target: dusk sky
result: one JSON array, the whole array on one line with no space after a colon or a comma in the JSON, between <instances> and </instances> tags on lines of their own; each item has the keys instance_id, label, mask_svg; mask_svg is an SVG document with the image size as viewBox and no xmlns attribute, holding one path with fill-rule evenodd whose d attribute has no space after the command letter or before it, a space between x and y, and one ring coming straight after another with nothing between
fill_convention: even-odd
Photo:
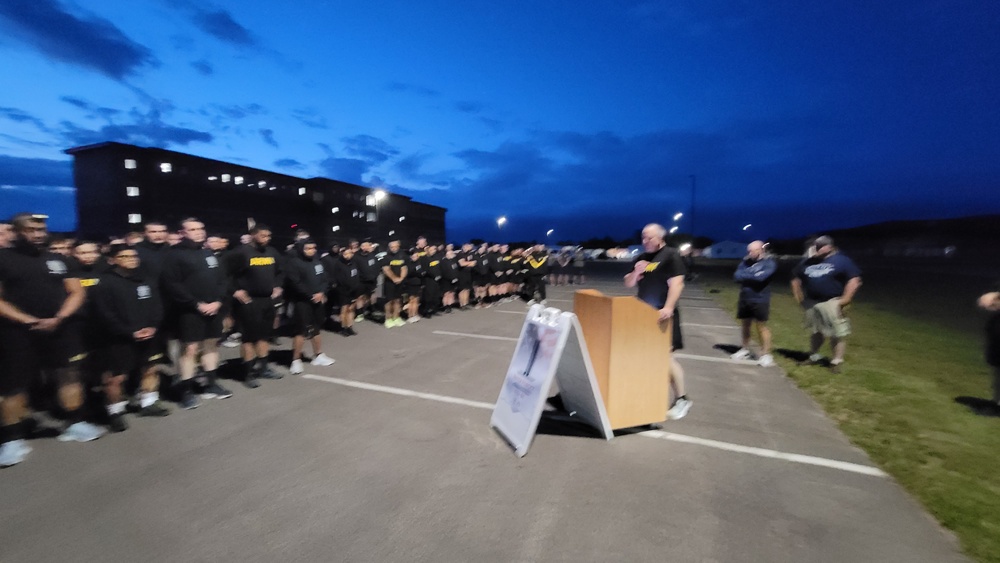
<instances>
[{"instance_id":1,"label":"dusk sky","mask_svg":"<svg viewBox=\"0 0 1000 563\"><path fill-rule=\"evenodd\" d=\"M448 240L476 237L543 240L549 228L554 240L631 235L649 221L667 222L680 210L680 231L691 232L692 175L695 181L694 231L718 239L753 236L778 239L880 221L1000 213L1000 2L993 0L767 1L707 0L641 1L347 1L1 0L0 10L0 215L26 210L48 212L54 231L75 228L75 204L69 147L108 141L154 146L303 177L321 176L385 189L448 208ZM509 219L501 234L495 224L501 214Z\"/></svg>"}]
</instances>

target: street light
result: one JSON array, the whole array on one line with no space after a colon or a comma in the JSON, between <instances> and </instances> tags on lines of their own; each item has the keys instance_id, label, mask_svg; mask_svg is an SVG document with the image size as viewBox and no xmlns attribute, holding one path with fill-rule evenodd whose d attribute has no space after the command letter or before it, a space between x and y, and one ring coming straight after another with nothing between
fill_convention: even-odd
<instances>
[{"instance_id":1,"label":"street light","mask_svg":"<svg viewBox=\"0 0 1000 563\"><path fill-rule=\"evenodd\" d=\"M546 237L551 236L554 231L554 229L549 229L546 233Z\"/></svg>"},{"instance_id":2,"label":"street light","mask_svg":"<svg viewBox=\"0 0 1000 563\"><path fill-rule=\"evenodd\" d=\"M753 224L746 224L742 229L743 231L747 231L752 225Z\"/></svg>"},{"instance_id":3,"label":"street light","mask_svg":"<svg viewBox=\"0 0 1000 563\"><path fill-rule=\"evenodd\" d=\"M381 190L376 190L374 193L375 201L377 202L383 199L387 196L387 193L383 190L379 189Z\"/></svg>"},{"instance_id":4,"label":"street light","mask_svg":"<svg viewBox=\"0 0 1000 563\"><path fill-rule=\"evenodd\" d=\"M679 220L683 217L683 213L681 212L677 212L673 217L673 221L675 221L675 222Z\"/></svg>"},{"instance_id":5,"label":"street light","mask_svg":"<svg viewBox=\"0 0 1000 563\"><path fill-rule=\"evenodd\" d=\"M497 222L498 229L501 229L503 225L505 225L508 219L504 216L502 216L498 218L496 222Z\"/></svg>"},{"instance_id":6,"label":"street light","mask_svg":"<svg viewBox=\"0 0 1000 563\"><path fill-rule=\"evenodd\" d=\"M677 232L678 228L676 225L669 229L669 234L673 234Z\"/></svg>"}]
</instances>

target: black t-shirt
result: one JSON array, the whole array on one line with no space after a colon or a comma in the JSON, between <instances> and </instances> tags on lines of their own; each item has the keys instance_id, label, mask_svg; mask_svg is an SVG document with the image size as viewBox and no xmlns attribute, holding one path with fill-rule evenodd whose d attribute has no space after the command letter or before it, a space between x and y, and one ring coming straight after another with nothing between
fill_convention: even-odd
<instances>
[{"instance_id":1,"label":"black t-shirt","mask_svg":"<svg viewBox=\"0 0 1000 563\"><path fill-rule=\"evenodd\" d=\"M842 296L848 280L861 276L861 270L846 256L838 252L821 257L817 256L805 259L799 263L793 271L793 277L801 280L805 304L808 306Z\"/></svg>"},{"instance_id":2,"label":"black t-shirt","mask_svg":"<svg viewBox=\"0 0 1000 563\"><path fill-rule=\"evenodd\" d=\"M394 253L388 253L384 258L382 264L383 267L389 267L390 271L397 277L402 274L402 268L407 265L410 258L401 251L398 251Z\"/></svg>"},{"instance_id":3,"label":"black t-shirt","mask_svg":"<svg viewBox=\"0 0 1000 563\"><path fill-rule=\"evenodd\" d=\"M0 285L2 285L2 298L26 314L42 319L55 317L67 297L64 281L70 278L69 267L70 260L63 256L42 250L23 240L18 240L13 248L0 249Z\"/></svg>"},{"instance_id":4,"label":"black t-shirt","mask_svg":"<svg viewBox=\"0 0 1000 563\"><path fill-rule=\"evenodd\" d=\"M669 288L667 282L670 278L687 275L686 269L679 253L676 249L666 246L655 252L647 252L640 255L633 261L633 266L640 261L645 261L649 262L642 277L638 282L638 298L657 309L661 309L665 305Z\"/></svg>"}]
</instances>

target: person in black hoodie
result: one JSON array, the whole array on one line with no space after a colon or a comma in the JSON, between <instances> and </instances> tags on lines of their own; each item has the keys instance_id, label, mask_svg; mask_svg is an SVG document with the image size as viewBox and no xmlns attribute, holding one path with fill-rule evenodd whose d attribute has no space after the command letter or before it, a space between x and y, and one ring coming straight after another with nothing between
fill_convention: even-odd
<instances>
[{"instance_id":1,"label":"person in black hoodie","mask_svg":"<svg viewBox=\"0 0 1000 563\"><path fill-rule=\"evenodd\" d=\"M334 291L335 300L334 307L339 307L339 313L341 328L340 333L346 337L356 335L353 326L355 314L355 303L361 288L358 268L353 259L355 254L350 246L340 248L340 256L327 263L332 267L330 274L336 287Z\"/></svg>"},{"instance_id":2,"label":"person in black hoodie","mask_svg":"<svg viewBox=\"0 0 1000 563\"><path fill-rule=\"evenodd\" d=\"M426 277L426 265L424 261L425 252L416 247L410 249L410 258L407 266L406 287L405 291L407 296L405 309L407 313L407 318L406 322L411 324L421 320L420 312L420 300L423 293L424 278Z\"/></svg>"},{"instance_id":3,"label":"person in black hoodie","mask_svg":"<svg viewBox=\"0 0 1000 563\"><path fill-rule=\"evenodd\" d=\"M273 247L269 246L272 234L269 226L258 224L250 231L251 242L234 250L230 257L229 268L235 289L234 314L238 330L242 333L242 354L244 365L244 384L249 388L259 388L258 378L279 379L283 376L268 366L271 337L274 331L275 311L275 300L281 297L284 283L283 258Z\"/></svg>"},{"instance_id":4,"label":"person in black hoodie","mask_svg":"<svg viewBox=\"0 0 1000 563\"><path fill-rule=\"evenodd\" d=\"M178 362L179 379L177 383L181 408L194 409L201 404L194 392L193 381L199 350L207 384L204 392L211 392L215 397L226 398L233 394L217 383L217 371L219 359L218 341L222 334L222 302L226 297L227 279L221 263L211 251L203 247L206 237L205 224L194 218L188 218L181 222L183 239L168 252L164 260L161 282L169 303L176 313L176 323L178 336L183 345L183 350Z\"/></svg>"},{"instance_id":5,"label":"person in black hoodie","mask_svg":"<svg viewBox=\"0 0 1000 563\"><path fill-rule=\"evenodd\" d=\"M426 247L424 259L426 270L424 282L422 301L424 308L423 315L427 317L431 317L440 312L442 301L442 292L443 270L441 258L435 245L430 245Z\"/></svg>"},{"instance_id":6,"label":"person in black hoodie","mask_svg":"<svg viewBox=\"0 0 1000 563\"><path fill-rule=\"evenodd\" d=\"M132 378L139 389L139 416L166 416L171 412L159 399L159 376L156 365L164 360L163 339L158 329L163 319L163 307L157 285L142 272L137 251L131 247L119 244L113 246L109 254L114 267L101 278L101 282L90 293L94 318L106 343L105 353L107 372L102 377L110 428L117 433L129 427L123 418L127 403L124 397L124 386L128 378Z\"/></svg>"},{"instance_id":7,"label":"person in black hoodie","mask_svg":"<svg viewBox=\"0 0 1000 563\"><path fill-rule=\"evenodd\" d=\"M330 366L335 361L322 352L321 332L326 316L326 293L330 283L330 274L318 256L318 247L312 239L299 240L294 246L295 255L290 257L286 265L285 286L285 296L292 309L293 358L289 372L294 375L304 373L301 358L306 338L311 341L314 357L311 364L318 366Z\"/></svg>"},{"instance_id":8,"label":"person in black hoodie","mask_svg":"<svg viewBox=\"0 0 1000 563\"><path fill-rule=\"evenodd\" d=\"M360 243L360 250L354 254L354 261L358 270L360 281L360 288L357 303L357 313L356 320L363 320L365 315L373 316L378 276L381 270L377 256L373 251L372 243L366 240Z\"/></svg>"}]
</instances>

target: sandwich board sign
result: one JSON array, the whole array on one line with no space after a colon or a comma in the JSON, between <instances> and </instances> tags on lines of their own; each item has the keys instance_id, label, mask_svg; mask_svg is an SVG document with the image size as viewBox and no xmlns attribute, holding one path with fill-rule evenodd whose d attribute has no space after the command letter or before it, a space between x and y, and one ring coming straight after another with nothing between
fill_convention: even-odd
<instances>
[{"instance_id":1,"label":"sandwich board sign","mask_svg":"<svg viewBox=\"0 0 1000 563\"><path fill-rule=\"evenodd\" d=\"M489 424L512 446L520 458L526 454L536 432L545 405L554 383L558 386L563 404L571 414L599 430L605 439L610 440L613 434L577 318L574 314L536 304L528 311Z\"/></svg>"}]
</instances>

